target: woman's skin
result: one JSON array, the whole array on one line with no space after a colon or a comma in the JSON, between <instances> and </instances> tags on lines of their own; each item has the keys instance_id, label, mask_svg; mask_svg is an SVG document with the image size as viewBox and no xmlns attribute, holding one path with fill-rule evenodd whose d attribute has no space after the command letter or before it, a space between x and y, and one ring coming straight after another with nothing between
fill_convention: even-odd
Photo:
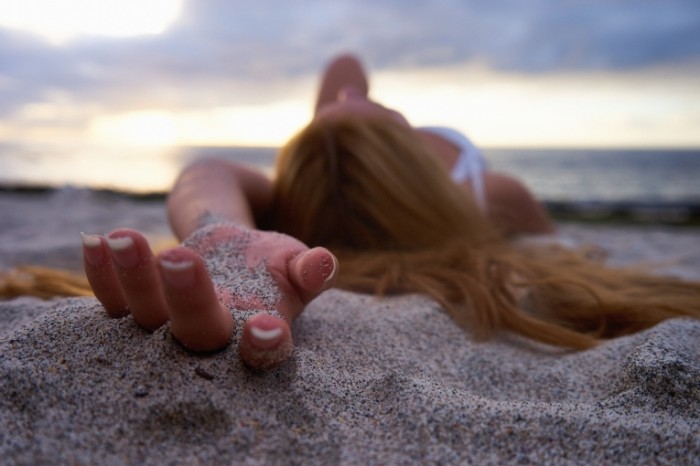
<instances>
[{"instance_id":1,"label":"woman's skin","mask_svg":"<svg viewBox=\"0 0 700 466\"><path fill-rule=\"evenodd\" d=\"M123 229L115 230L106 236L84 235L83 240L85 270L94 292L110 316L121 317L131 313L135 321L144 328L154 330L170 319L172 335L187 348L196 351L211 351L226 347L233 332L233 318L218 296L231 295L224 289L216 289L197 251L225 244L249 229L254 229L253 211L265 211L271 200L271 185L267 178L249 169L224 161L206 161L186 169L176 182L167 202L168 213L172 229L181 241L199 229L203 220L213 218L231 223L217 228L222 232L212 240L193 245L192 249L179 246L154 256L143 236L136 231ZM270 367L288 358L292 346L290 325L310 301L333 285L338 265L333 255L324 248L309 249L301 242L289 236L256 230L245 252L247 263L252 266L264 259L282 294L276 310L282 315L283 320L265 313L252 317L244 327L240 352L245 362L252 367Z\"/></svg>"},{"instance_id":2,"label":"woman's skin","mask_svg":"<svg viewBox=\"0 0 700 466\"><path fill-rule=\"evenodd\" d=\"M353 55L343 55L331 62L324 75L317 101L315 118L341 117L348 114L386 117L410 127L409 123L403 115L396 111L385 107L370 99L368 81L360 62ZM483 180L489 219L507 236L522 234L550 234L555 232L555 227L544 208L521 182L508 175L491 171L485 171ZM423 140L433 148L435 154L448 170L452 169L459 156L459 148L449 141L433 133L415 129ZM467 180L461 183L468 197L473 192L471 182Z\"/></svg>"},{"instance_id":3,"label":"woman's skin","mask_svg":"<svg viewBox=\"0 0 700 466\"><path fill-rule=\"evenodd\" d=\"M176 182L167 200L168 216L173 232L182 241L216 218L214 234L193 243L164 251L155 256L142 235L134 230L118 229L105 236L83 235L83 249L86 274L96 296L111 317L121 317L131 314L138 325L149 330L157 329L169 320L172 336L192 351L213 351L227 347L235 328L230 309L237 309L233 283L214 283L199 253L218 247L223 247L240 235L251 236L244 254L246 262L251 267L263 261L282 293L276 308L282 318L263 312L245 322L240 349L242 360L252 368L269 368L281 363L291 354L292 342L290 327L293 320L301 314L308 303L333 285L338 271L338 260L325 248L310 248L294 238L277 233L256 230L256 219L268 213L272 200L272 183L264 175L243 166L220 160L210 160L197 163L185 169ZM369 99L367 79L358 59L344 54L330 63L323 76L315 108L315 118L329 118L351 114L382 116L409 125L402 115ZM551 233L554 229L543 208L520 183L504 175L486 173L485 188L490 218L507 233ZM458 148L438 136L420 133L435 148L436 155L450 168L457 158ZM467 183L464 195L470 195L472 189Z\"/></svg>"}]
</instances>

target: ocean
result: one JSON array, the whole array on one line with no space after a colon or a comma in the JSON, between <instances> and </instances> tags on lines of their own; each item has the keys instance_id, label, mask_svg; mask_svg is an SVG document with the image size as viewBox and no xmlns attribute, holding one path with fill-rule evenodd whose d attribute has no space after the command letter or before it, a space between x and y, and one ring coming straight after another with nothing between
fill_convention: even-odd
<instances>
[{"instance_id":1,"label":"ocean","mask_svg":"<svg viewBox=\"0 0 700 466\"><path fill-rule=\"evenodd\" d=\"M571 149L507 149L485 148L483 152L491 169L511 174L521 179L556 214L590 218L623 217L681 223L700 220L700 149L645 150ZM162 193L168 190L178 173L185 165L200 157L218 157L254 165L272 173L276 150L272 148L226 147L132 148L51 146L0 144L0 186L6 189L73 186L79 188L105 189L136 194Z\"/></svg>"}]
</instances>

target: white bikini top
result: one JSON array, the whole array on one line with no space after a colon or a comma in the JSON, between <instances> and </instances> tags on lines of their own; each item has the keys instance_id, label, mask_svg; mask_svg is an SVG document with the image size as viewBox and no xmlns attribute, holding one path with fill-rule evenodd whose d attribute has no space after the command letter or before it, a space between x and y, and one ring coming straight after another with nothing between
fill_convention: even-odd
<instances>
[{"instance_id":1,"label":"white bikini top","mask_svg":"<svg viewBox=\"0 0 700 466\"><path fill-rule=\"evenodd\" d=\"M486 169L486 162L480 150L463 134L456 130L446 127L421 127L419 129L442 137L460 148L460 152L457 160L451 171L451 177L456 183L460 183L469 180L471 181L475 200L478 206L483 213L487 210L484 188L483 174Z\"/></svg>"}]
</instances>

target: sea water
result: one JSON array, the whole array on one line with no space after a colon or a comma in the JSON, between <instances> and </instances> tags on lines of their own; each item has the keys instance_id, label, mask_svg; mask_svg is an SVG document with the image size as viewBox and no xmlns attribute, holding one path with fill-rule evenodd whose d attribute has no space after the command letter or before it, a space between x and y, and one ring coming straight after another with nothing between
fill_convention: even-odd
<instances>
[{"instance_id":1,"label":"sea water","mask_svg":"<svg viewBox=\"0 0 700 466\"><path fill-rule=\"evenodd\" d=\"M700 150L586 150L582 149L554 150L483 150L490 162L491 168L518 176L542 199L550 201L570 202L593 201L605 202L672 203L700 203Z\"/></svg>"},{"instance_id":2,"label":"sea water","mask_svg":"<svg viewBox=\"0 0 700 466\"><path fill-rule=\"evenodd\" d=\"M491 169L510 174L520 179L544 202L572 205L595 204L599 205L642 204L647 205L700 206L700 150L650 150L536 149L502 149L484 148L483 152ZM0 186L71 186L141 193L167 192L182 168L198 158L216 157L256 166L272 174L276 148L224 147L130 148L87 146L79 147L0 144Z\"/></svg>"}]
</instances>

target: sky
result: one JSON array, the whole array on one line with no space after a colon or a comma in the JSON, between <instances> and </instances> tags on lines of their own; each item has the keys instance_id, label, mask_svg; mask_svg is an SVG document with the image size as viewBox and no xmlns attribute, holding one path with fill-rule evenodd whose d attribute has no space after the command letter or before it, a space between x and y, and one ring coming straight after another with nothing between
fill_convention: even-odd
<instances>
[{"instance_id":1,"label":"sky","mask_svg":"<svg viewBox=\"0 0 700 466\"><path fill-rule=\"evenodd\" d=\"M167 145L238 145L275 146L283 143L309 120L321 69L335 53L357 53L370 73L371 97L404 113L413 125L449 125L465 132L478 144L488 147L700 147L700 2L694 0L73 0L0 0L0 143Z\"/></svg>"}]
</instances>

